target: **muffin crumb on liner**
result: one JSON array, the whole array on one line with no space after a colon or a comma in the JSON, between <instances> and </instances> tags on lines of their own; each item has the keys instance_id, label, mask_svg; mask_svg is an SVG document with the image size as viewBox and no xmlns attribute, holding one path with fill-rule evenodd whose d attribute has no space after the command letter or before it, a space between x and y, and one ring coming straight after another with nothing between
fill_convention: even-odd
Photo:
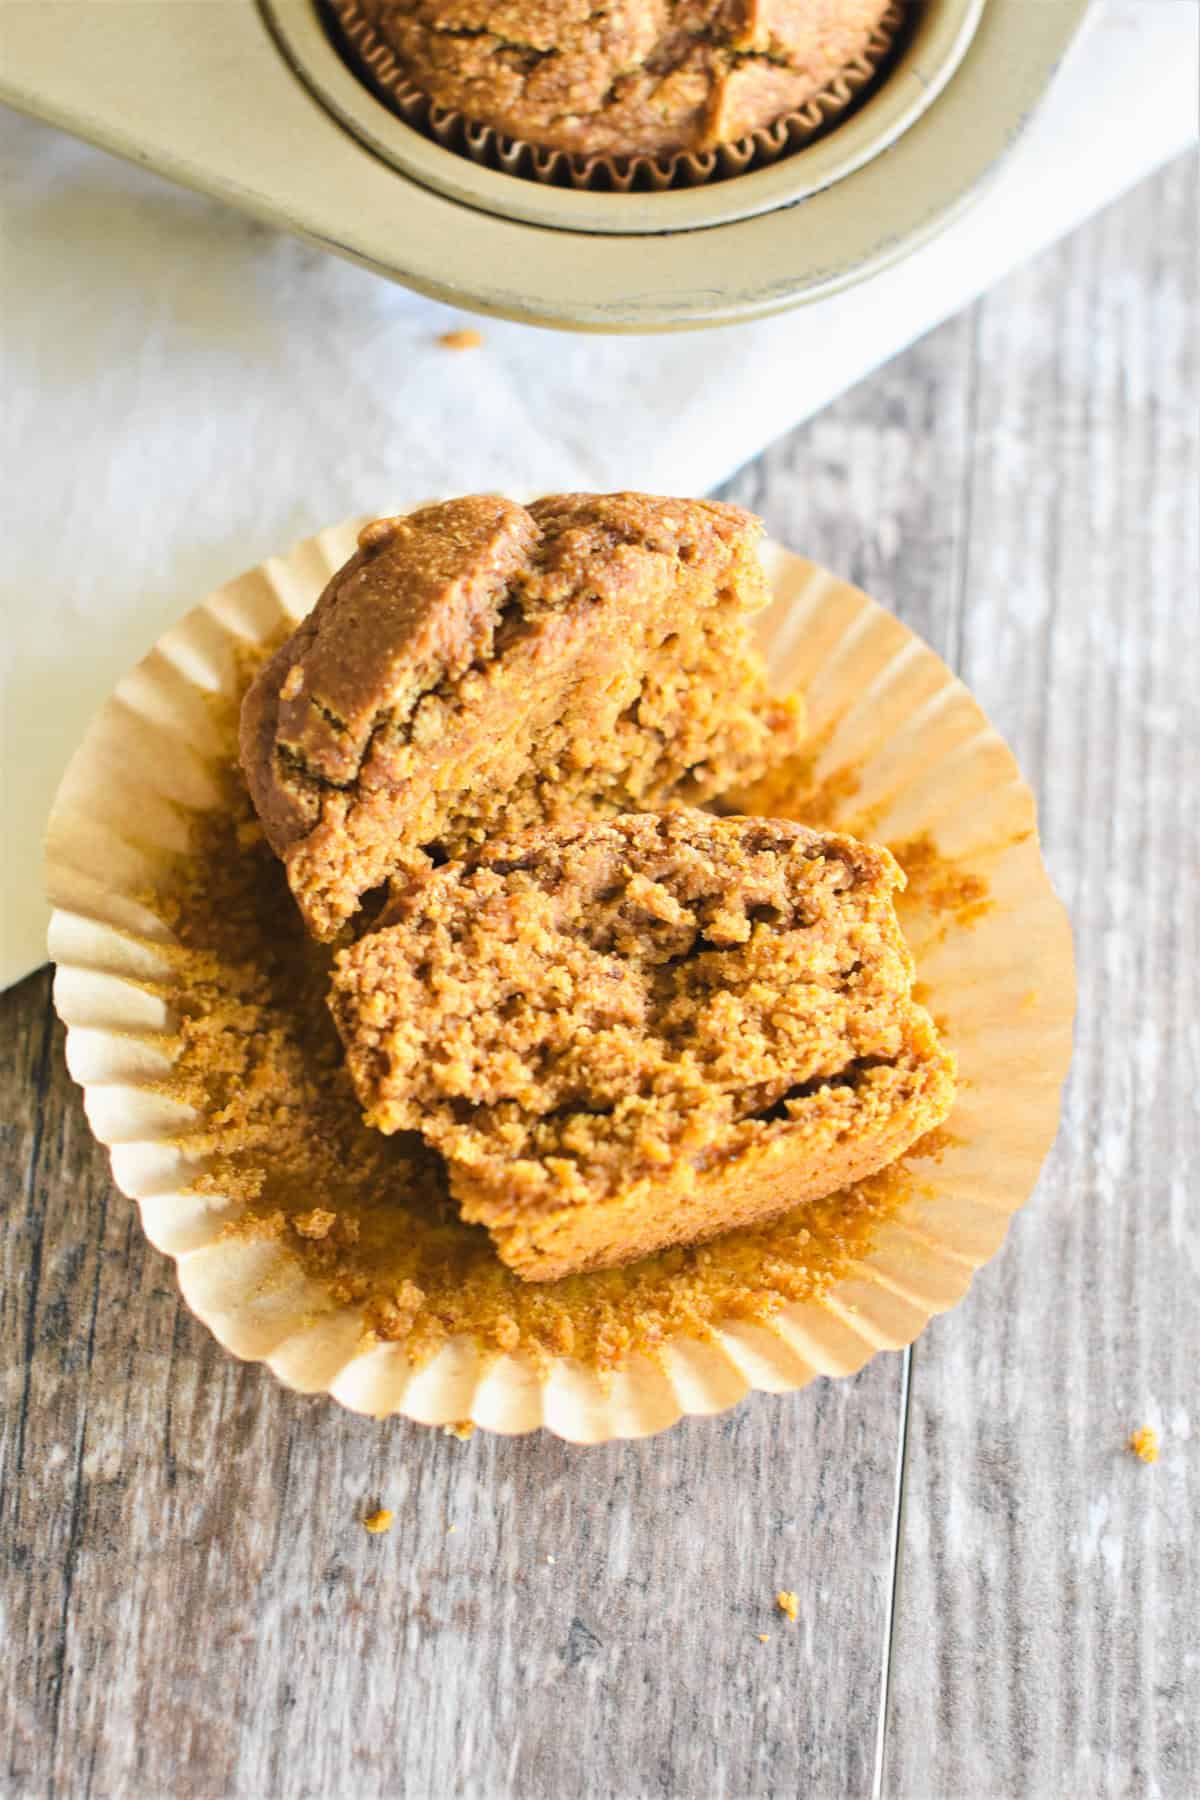
<instances>
[{"instance_id":1,"label":"muffin crumb on liner","mask_svg":"<svg viewBox=\"0 0 1200 1800\"><path fill-rule=\"evenodd\" d=\"M148 896L171 881L189 849L191 821L215 816L223 805L218 712L232 708L247 661L294 624L354 547L355 525L324 533L231 583L186 616L120 684L68 767L48 825L47 868L56 1005L68 1028L67 1056L97 1137L110 1146L115 1182L139 1204L147 1236L175 1259L186 1302L235 1355L265 1361L284 1382L379 1417L398 1412L428 1424L519 1432L544 1426L575 1442L641 1436L736 1403L750 1389L791 1392L819 1374L852 1374L876 1351L911 1343L931 1316L956 1304L1029 1195L1054 1134L1073 1030L1074 990L1070 930L1040 857L1032 797L1006 747L970 695L925 645L866 595L773 544L763 550L775 598L756 623L777 691L806 692L812 747L749 803L824 824L909 850L914 875L898 909L916 959L922 996L959 1059L961 1096L946 1126L905 1165L898 1190L830 1279L755 1316L719 1313L696 1328L629 1340L605 1368L582 1360L564 1334L533 1355L503 1293L490 1342L452 1334L417 1357L365 1321L361 1304L333 1296L320 1261L335 1245L336 1198L311 1191L285 1231L239 1228L246 1207L209 1175L196 1113L176 1084L183 942ZM739 1233L706 1247L728 1292L746 1284L747 1241Z\"/></svg>"},{"instance_id":2,"label":"muffin crumb on liner","mask_svg":"<svg viewBox=\"0 0 1200 1800\"><path fill-rule=\"evenodd\" d=\"M707 150L621 156L600 153L585 155L540 146L510 136L431 100L405 73L356 0L326 0L335 43L351 69L393 113L429 140L486 168L540 184L600 192L662 192L723 181L764 168L817 141L838 125L885 75L910 21L913 0L892 0L862 52L803 105L738 140Z\"/></svg>"}]
</instances>

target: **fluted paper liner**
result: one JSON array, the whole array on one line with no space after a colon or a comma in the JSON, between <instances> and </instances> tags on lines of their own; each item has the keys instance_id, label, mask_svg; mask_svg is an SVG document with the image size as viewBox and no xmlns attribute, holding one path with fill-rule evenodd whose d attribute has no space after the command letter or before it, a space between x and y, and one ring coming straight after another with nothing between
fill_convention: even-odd
<instances>
[{"instance_id":1,"label":"fluted paper liner","mask_svg":"<svg viewBox=\"0 0 1200 1800\"><path fill-rule=\"evenodd\" d=\"M704 1340L674 1339L658 1363L636 1360L608 1380L565 1356L541 1373L522 1354L495 1356L460 1338L416 1368L400 1343L365 1346L360 1309L338 1306L277 1242L224 1233L233 1202L192 1189L196 1168L176 1142L195 1118L161 1091L169 1069L170 929L140 902L187 843L183 812L219 800L207 760L219 746L206 695L235 691L235 652L303 615L355 546L356 523L324 532L221 589L184 618L116 688L65 774L47 829L47 869L56 1006L67 1027L67 1059L95 1135L110 1148L115 1183L138 1204L149 1240L175 1259L185 1301L235 1355L266 1362L285 1383L378 1416L400 1413L431 1425L466 1420L509 1434L543 1426L580 1443L650 1434L686 1415L722 1411L752 1389L781 1392L857 1371L876 1351L909 1345L932 1316L958 1303L1029 1194L1055 1134L1072 1033L1074 985L1070 929L1039 854L1033 798L1008 749L968 691L922 641L862 592L774 544L764 552L776 599L758 621L776 689L804 691L815 758L804 788L820 802L820 822L900 845L929 834L942 860L986 883L990 904L967 926L905 902L903 917L931 1012L946 1020L962 1081L944 1149L912 1167L912 1192L877 1231L870 1248L820 1300L786 1305L765 1325L730 1322Z\"/></svg>"},{"instance_id":2,"label":"fluted paper liner","mask_svg":"<svg viewBox=\"0 0 1200 1800\"><path fill-rule=\"evenodd\" d=\"M348 61L386 106L422 135L484 167L545 184L611 192L663 191L729 179L767 166L817 140L839 123L885 70L907 17L907 0L892 0L862 51L802 105L740 139L705 150L640 155L580 154L529 143L435 103L409 78L356 0L330 0Z\"/></svg>"}]
</instances>

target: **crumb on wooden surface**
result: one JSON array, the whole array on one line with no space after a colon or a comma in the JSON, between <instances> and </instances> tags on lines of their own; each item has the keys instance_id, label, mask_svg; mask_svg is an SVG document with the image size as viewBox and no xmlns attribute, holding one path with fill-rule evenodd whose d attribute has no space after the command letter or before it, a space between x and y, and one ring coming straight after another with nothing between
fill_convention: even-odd
<instances>
[{"instance_id":1,"label":"crumb on wooden surface","mask_svg":"<svg viewBox=\"0 0 1200 1800\"><path fill-rule=\"evenodd\" d=\"M473 1420L465 1419L443 1425L444 1433L465 1442L475 1433L476 1426Z\"/></svg>"},{"instance_id":2,"label":"crumb on wooden surface","mask_svg":"<svg viewBox=\"0 0 1200 1800\"><path fill-rule=\"evenodd\" d=\"M765 1643L769 1642L769 1634L765 1633L760 1633L758 1636L758 1641L765 1644Z\"/></svg>"},{"instance_id":3,"label":"crumb on wooden surface","mask_svg":"<svg viewBox=\"0 0 1200 1800\"><path fill-rule=\"evenodd\" d=\"M1128 1449L1145 1464L1152 1464L1158 1460L1159 1452L1159 1442L1157 1434L1151 1426L1142 1426L1133 1432L1128 1441Z\"/></svg>"},{"instance_id":4,"label":"crumb on wooden surface","mask_svg":"<svg viewBox=\"0 0 1200 1800\"><path fill-rule=\"evenodd\" d=\"M779 1611L793 1624L797 1622L799 1607L798 1597L794 1592L787 1590L780 1590L776 1596L776 1605Z\"/></svg>"},{"instance_id":5,"label":"crumb on wooden surface","mask_svg":"<svg viewBox=\"0 0 1200 1800\"><path fill-rule=\"evenodd\" d=\"M458 351L479 348L484 344L483 336L479 331L469 328L459 328L442 333L438 339L439 345L444 348Z\"/></svg>"},{"instance_id":6,"label":"crumb on wooden surface","mask_svg":"<svg viewBox=\"0 0 1200 1800\"><path fill-rule=\"evenodd\" d=\"M392 1510L385 1508L378 1508L364 1517L362 1522L365 1528L369 1533L378 1534L384 1533L391 1529L394 1517Z\"/></svg>"}]
</instances>

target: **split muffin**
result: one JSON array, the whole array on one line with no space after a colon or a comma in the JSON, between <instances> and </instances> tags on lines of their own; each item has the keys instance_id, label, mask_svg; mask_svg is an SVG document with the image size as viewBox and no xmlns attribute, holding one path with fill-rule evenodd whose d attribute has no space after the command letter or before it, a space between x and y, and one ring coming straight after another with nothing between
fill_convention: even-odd
<instances>
[{"instance_id":1,"label":"split muffin","mask_svg":"<svg viewBox=\"0 0 1200 1800\"><path fill-rule=\"evenodd\" d=\"M531 146L583 156L621 157L696 152L736 142L803 106L865 52L891 0L615 0L603 7L576 0L334 0L352 45L361 43L364 24L376 57L390 54L401 78L441 108Z\"/></svg>"},{"instance_id":2,"label":"split muffin","mask_svg":"<svg viewBox=\"0 0 1200 1800\"><path fill-rule=\"evenodd\" d=\"M709 799L753 780L797 745L797 705L772 698L746 619L770 597L757 551L761 522L733 505L630 494L549 496L525 507L496 495L465 497L366 527L357 554L334 576L314 609L254 680L241 711L241 757L255 807L313 935L329 940L359 911L365 897L403 871L463 854L498 832Z\"/></svg>"},{"instance_id":3,"label":"split muffin","mask_svg":"<svg viewBox=\"0 0 1200 1800\"><path fill-rule=\"evenodd\" d=\"M370 933L335 957L331 1005L367 1122L384 1132L418 1131L445 1159L452 1194L466 1220L487 1226L502 1260L534 1282L629 1261L667 1245L708 1238L826 1195L887 1165L948 1114L954 1095L953 1062L912 993L913 966L892 905L904 876L887 850L789 823L678 810L545 830L413 878Z\"/></svg>"}]
</instances>

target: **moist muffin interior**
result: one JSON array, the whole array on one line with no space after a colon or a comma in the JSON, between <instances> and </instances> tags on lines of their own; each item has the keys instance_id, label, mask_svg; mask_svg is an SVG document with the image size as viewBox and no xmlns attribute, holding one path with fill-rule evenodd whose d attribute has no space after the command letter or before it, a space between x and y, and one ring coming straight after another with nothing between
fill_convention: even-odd
<instances>
[{"instance_id":1,"label":"moist muffin interior","mask_svg":"<svg viewBox=\"0 0 1200 1800\"><path fill-rule=\"evenodd\" d=\"M891 902L902 875L887 851L780 822L721 819L683 810L665 816L641 815L485 848L474 861L415 880L371 933L337 956L331 1002L368 1122L386 1132L416 1130L447 1159L452 1191L467 1217L489 1225L501 1255L529 1279L631 1258L662 1243L710 1235L878 1168L946 1115L953 1093L952 1069L924 1012L911 1001L912 965Z\"/></svg>"}]
</instances>

